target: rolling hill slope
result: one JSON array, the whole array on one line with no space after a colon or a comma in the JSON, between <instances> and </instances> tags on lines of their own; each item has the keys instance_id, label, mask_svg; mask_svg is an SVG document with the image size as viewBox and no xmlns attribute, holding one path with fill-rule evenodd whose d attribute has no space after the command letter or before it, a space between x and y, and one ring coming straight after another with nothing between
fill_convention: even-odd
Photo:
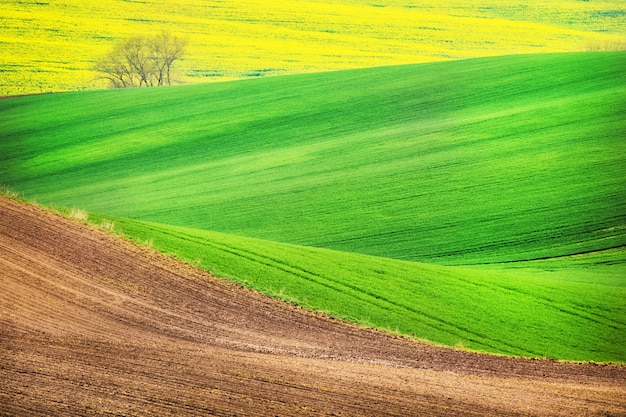
<instances>
[{"instance_id":1,"label":"rolling hill slope","mask_svg":"<svg viewBox=\"0 0 626 417\"><path fill-rule=\"evenodd\" d=\"M625 53L509 57L342 72L155 90L111 91L36 97L0 102L0 120L3 138L0 144L1 181L41 201L113 215L258 238L407 260L455 264L485 263L534 259L607 249L626 245L625 148L626 123L622 115L626 104Z\"/></svg>"},{"instance_id":2,"label":"rolling hill slope","mask_svg":"<svg viewBox=\"0 0 626 417\"><path fill-rule=\"evenodd\" d=\"M625 138L626 53L588 53L516 56L316 74L150 90L108 91L29 97L0 101L0 181L41 202L87 210L93 220L110 219L127 235L260 290L353 320L449 345L460 344L474 349L528 356L547 356L577 360L625 361L623 341L626 332L624 252L626 241Z\"/></svg>"}]
</instances>

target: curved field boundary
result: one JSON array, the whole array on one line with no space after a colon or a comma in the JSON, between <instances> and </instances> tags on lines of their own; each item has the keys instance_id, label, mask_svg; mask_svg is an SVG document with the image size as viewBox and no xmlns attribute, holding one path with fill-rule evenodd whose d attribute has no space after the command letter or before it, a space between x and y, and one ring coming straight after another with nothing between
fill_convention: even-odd
<instances>
[{"instance_id":1,"label":"curved field boundary","mask_svg":"<svg viewBox=\"0 0 626 417\"><path fill-rule=\"evenodd\" d=\"M225 234L111 217L106 217L115 223L117 231L140 243L148 241L155 248L190 262L216 274L273 296L359 323L451 346L461 346L475 350L533 357L623 362L626 355L622 341L626 333L623 278L619 277L623 267L615 266L599 269L569 265L564 270L568 276L579 276L584 280L572 282L541 268L520 271L503 269L452 267L408 262L247 238ZM93 221L98 223L100 216L93 215Z\"/></svg>"},{"instance_id":2,"label":"curved field boundary","mask_svg":"<svg viewBox=\"0 0 626 417\"><path fill-rule=\"evenodd\" d=\"M94 415L98 414L219 415L475 415L618 415L626 412L626 367L511 358L472 353L429 345L350 325L266 297L232 283L216 279L201 270L52 213L5 198L0 198L0 407L3 415Z\"/></svg>"}]
</instances>

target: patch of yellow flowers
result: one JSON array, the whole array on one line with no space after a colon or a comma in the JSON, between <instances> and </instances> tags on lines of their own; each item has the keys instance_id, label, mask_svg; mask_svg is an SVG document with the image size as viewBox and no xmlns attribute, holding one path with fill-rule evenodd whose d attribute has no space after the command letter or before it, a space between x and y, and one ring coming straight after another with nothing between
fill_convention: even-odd
<instances>
[{"instance_id":1,"label":"patch of yellow flowers","mask_svg":"<svg viewBox=\"0 0 626 417\"><path fill-rule=\"evenodd\" d=\"M626 4L621 0L586 1L582 0L531 0L522 5L518 1L454 0L443 2L432 0L230 0L226 1L134 0L3 0L0 22L0 96L7 95L100 88L107 86L92 69L94 60L108 52L116 41L133 35L154 34L164 30L187 39L187 53L184 60L176 64L178 82L195 82L229 80L249 77L401 64L506 54L589 50L600 45L616 45L626 39Z\"/></svg>"}]
</instances>

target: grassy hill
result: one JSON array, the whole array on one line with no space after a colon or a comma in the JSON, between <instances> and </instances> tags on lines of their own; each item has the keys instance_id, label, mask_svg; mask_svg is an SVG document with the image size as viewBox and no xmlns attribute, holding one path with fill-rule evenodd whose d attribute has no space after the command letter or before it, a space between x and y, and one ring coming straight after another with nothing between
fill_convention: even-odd
<instances>
[{"instance_id":1,"label":"grassy hill","mask_svg":"<svg viewBox=\"0 0 626 417\"><path fill-rule=\"evenodd\" d=\"M303 75L204 85L49 95L0 101L0 181L43 203L84 209L113 220L124 233L255 288L351 319L441 343L503 353L564 358L625 361L622 339L626 336L625 285L626 204L625 133L626 84L624 52L516 56Z\"/></svg>"},{"instance_id":2,"label":"grassy hill","mask_svg":"<svg viewBox=\"0 0 626 417\"><path fill-rule=\"evenodd\" d=\"M584 1L574 0L532 0L522 4L512 0L458 0L443 2L431 0L381 1L329 0L285 1L248 0L185 2L170 0L121 1L83 0L35 1L8 0L3 2L3 12L0 18L0 95L76 90L103 86L91 68L95 59L106 53L119 38L168 30L186 37L189 41L187 59L178 65L177 79L184 81L202 81L321 71L519 53L582 51L593 48L623 47L626 36L626 8L621 0Z\"/></svg>"},{"instance_id":3,"label":"grassy hill","mask_svg":"<svg viewBox=\"0 0 626 417\"><path fill-rule=\"evenodd\" d=\"M45 202L79 207L100 213L278 241L407 260L457 264L515 261L582 253L626 244L624 183L624 87L624 53L521 56L319 74L157 90L108 91L36 97L0 102L0 118L3 128L1 177L3 182Z\"/></svg>"}]
</instances>

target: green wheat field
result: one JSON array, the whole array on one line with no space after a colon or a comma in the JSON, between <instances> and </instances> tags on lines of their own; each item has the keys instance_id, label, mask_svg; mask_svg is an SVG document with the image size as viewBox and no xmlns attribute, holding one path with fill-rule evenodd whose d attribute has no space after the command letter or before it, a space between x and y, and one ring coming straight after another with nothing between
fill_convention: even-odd
<instances>
[{"instance_id":1,"label":"green wheat field","mask_svg":"<svg viewBox=\"0 0 626 417\"><path fill-rule=\"evenodd\" d=\"M493 353L583 361L626 362L626 52L583 52L506 56L306 74L154 89L107 90L43 95L0 100L0 182L32 201L66 210L83 209L95 224L105 223L116 232L262 292L354 322L445 345Z\"/></svg>"}]
</instances>

